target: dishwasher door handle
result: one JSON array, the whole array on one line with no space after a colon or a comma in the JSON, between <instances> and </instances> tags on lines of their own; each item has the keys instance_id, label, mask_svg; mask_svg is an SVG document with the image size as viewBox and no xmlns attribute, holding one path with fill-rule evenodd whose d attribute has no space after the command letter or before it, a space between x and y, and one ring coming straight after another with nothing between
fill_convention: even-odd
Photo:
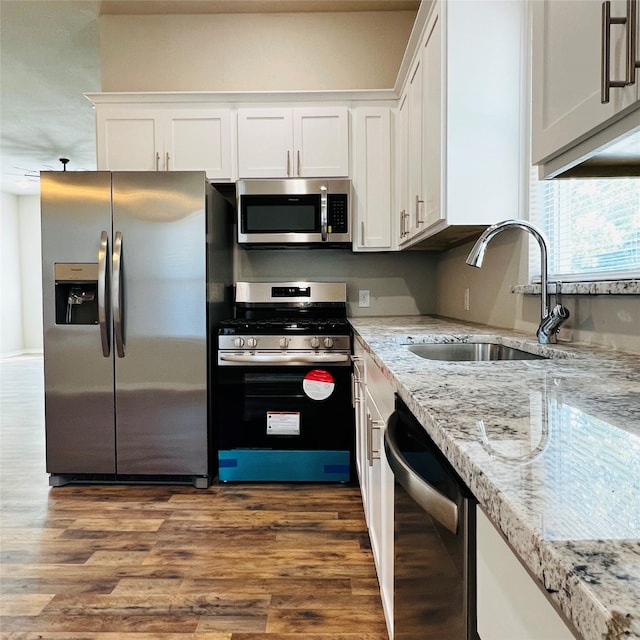
<instances>
[{"instance_id":1,"label":"dishwasher door handle","mask_svg":"<svg viewBox=\"0 0 640 640\"><path fill-rule=\"evenodd\" d=\"M390 466L396 479L414 501L418 504L433 518L455 535L458 531L459 517L459 510L458 505L443 494L416 473L406 461L397 445L395 433L400 418L396 412L391 415L384 436L384 448Z\"/></svg>"}]
</instances>

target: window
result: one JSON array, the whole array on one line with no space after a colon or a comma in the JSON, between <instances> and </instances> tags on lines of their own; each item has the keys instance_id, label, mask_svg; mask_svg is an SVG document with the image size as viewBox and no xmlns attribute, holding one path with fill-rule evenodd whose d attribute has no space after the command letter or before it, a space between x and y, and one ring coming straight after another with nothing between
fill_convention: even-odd
<instances>
[{"instance_id":1,"label":"window","mask_svg":"<svg viewBox=\"0 0 640 640\"><path fill-rule=\"evenodd\" d=\"M570 281L585 280L612 280L640 277L640 178L570 179L538 181L534 169L531 180L530 221L544 232L549 242L549 273L551 279ZM537 243L530 243L530 276L539 276L539 256Z\"/></svg>"}]
</instances>

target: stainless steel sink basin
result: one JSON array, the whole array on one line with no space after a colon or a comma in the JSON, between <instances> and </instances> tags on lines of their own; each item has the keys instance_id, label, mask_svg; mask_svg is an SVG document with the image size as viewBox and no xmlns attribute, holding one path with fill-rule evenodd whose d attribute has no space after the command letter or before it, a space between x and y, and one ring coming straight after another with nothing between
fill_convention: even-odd
<instances>
[{"instance_id":1,"label":"stainless steel sink basin","mask_svg":"<svg viewBox=\"0 0 640 640\"><path fill-rule=\"evenodd\" d=\"M409 351L425 359L447 361L491 361L547 359L543 356L537 355L519 349L494 343L426 343L406 346Z\"/></svg>"}]
</instances>

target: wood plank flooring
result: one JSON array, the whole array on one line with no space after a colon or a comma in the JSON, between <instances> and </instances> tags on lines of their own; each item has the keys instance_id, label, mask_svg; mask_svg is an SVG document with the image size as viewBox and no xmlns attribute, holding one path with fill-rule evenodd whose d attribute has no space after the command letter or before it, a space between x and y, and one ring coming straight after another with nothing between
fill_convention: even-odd
<instances>
[{"instance_id":1,"label":"wood plank flooring","mask_svg":"<svg viewBox=\"0 0 640 640\"><path fill-rule=\"evenodd\" d=\"M78 485L50 488L45 470L42 359L36 356L0 359L0 639L9 640L386 640L387 636L358 488L354 486L290 484L214 485L205 491L186 486Z\"/></svg>"}]
</instances>

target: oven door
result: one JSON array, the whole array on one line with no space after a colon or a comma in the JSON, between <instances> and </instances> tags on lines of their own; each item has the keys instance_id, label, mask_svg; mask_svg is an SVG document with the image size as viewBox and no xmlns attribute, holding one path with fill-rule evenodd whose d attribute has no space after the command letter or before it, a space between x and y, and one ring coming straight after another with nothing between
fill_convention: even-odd
<instances>
[{"instance_id":1,"label":"oven door","mask_svg":"<svg viewBox=\"0 0 640 640\"><path fill-rule=\"evenodd\" d=\"M313 364L296 366L261 365L257 366L218 366L218 446L219 480L224 481L236 480L253 481L331 481L346 482L350 481L354 446L354 416L351 400L351 366Z\"/></svg>"}]
</instances>

